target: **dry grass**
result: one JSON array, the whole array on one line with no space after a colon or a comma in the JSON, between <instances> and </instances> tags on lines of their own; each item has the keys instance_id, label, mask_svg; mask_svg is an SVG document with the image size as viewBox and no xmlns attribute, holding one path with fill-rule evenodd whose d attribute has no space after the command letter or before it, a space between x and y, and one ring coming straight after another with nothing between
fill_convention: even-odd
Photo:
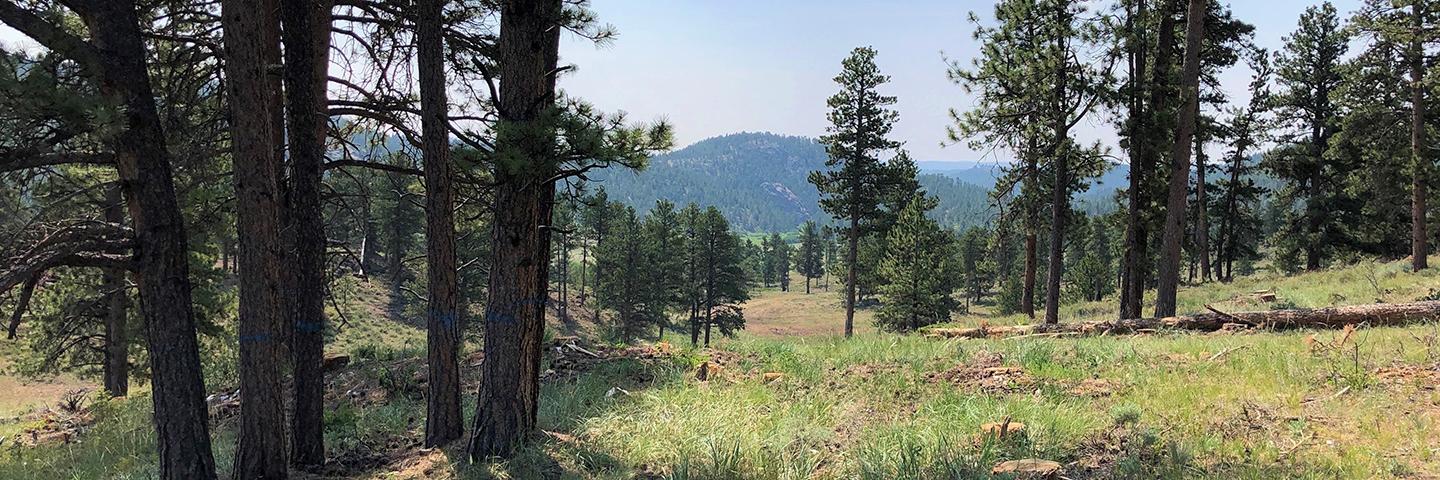
<instances>
[{"instance_id":1,"label":"dry grass","mask_svg":"<svg viewBox=\"0 0 1440 480\"><path fill-rule=\"evenodd\" d=\"M844 292L838 285L832 284L829 291L812 286L812 294L805 294L803 278L796 276L791 279L790 291L784 293L775 287L759 289L752 292L753 298L744 305L747 326L745 331L756 336L773 338L784 337L806 337L842 335L844 324ZM854 324L858 333L875 333L873 324L874 309L856 309Z\"/></svg>"}]
</instances>

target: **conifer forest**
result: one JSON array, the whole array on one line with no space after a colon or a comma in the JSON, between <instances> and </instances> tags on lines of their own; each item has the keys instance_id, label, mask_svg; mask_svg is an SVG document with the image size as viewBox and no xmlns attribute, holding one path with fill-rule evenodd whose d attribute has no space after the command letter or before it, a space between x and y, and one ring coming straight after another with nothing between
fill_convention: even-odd
<instances>
[{"instance_id":1,"label":"conifer forest","mask_svg":"<svg viewBox=\"0 0 1440 480\"><path fill-rule=\"evenodd\" d=\"M0 419L0 479L1265 479L1440 479L1440 200L1440 54L1440 0L915 0L906 2L559 0L0 0Z\"/></svg>"}]
</instances>

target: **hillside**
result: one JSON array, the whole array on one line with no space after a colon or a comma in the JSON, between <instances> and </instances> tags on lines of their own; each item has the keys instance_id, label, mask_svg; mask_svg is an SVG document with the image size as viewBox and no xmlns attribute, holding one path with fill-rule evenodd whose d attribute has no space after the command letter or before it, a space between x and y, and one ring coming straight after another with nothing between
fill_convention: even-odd
<instances>
[{"instance_id":1,"label":"hillside","mask_svg":"<svg viewBox=\"0 0 1440 480\"><path fill-rule=\"evenodd\" d=\"M809 172L824 169L827 156L822 145L810 138L762 133L738 133L704 140L676 151L653 157L648 168L641 172L613 170L592 174L591 178L605 188L610 197L643 211L651 207L657 199L664 199L681 204L692 202L703 205L715 205L737 229L748 231L789 231L808 220L826 223L830 217L818 209L819 193L807 179ZM989 185L975 185L937 174L921 174L922 187L940 200L940 205L931 215L948 226L963 227L983 222L988 212L987 194Z\"/></svg>"},{"instance_id":2,"label":"hillside","mask_svg":"<svg viewBox=\"0 0 1440 480\"><path fill-rule=\"evenodd\" d=\"M831 219L818 208L819 193L806 179L810 171L825 169L826 154L822 145L811 138L747 132L706 139L681 149L653 157L648 168L640 172L613 169L590 174L591 179L605 188L610 197L645 212L660 198L681 204L691 202L717 206L737 229L748 231L789 231L808 220L826 223ZM993 163L942 162L917 162L921 170L920 183L929 194L939 199L940 204L930 215L944 226L956 229L987 223L994 214L988 196L1002 170ZM1115 209L1114 190L1125 187L1128 170L1125 165L1116 165L1075 198L1078 207L1092 214L1103 214Z\"/></svg>"},{"instance_id":3,"label":"hillside","mask_svg":"<svg viewBox=\"0 0 1440 480\"><path fill-rule=\"evenodd\" d=\"M1116 163L1102 175L1092 181L1091 186L1084 192L1077 194L1073 200L1077 207L1090 214L1106 214L1119 207L1114 200L1115 191L1128 187L1128 165ZM947 177L968 184L983 187L987 190L994 187L995 183L1004 173L1002 165L995 162L972 163L964 162L918 162L922 174L932 174Z\"/></svg>"},{"instance_id":4,"label":"hillside","mask_svg":"<svg viewBox=\"0 0 1440 480\"><path fill-rule=\"evenodd\" d=\"M818 210L819 192L806 180L810 171L823 169L826 156L823 146L809 138L759 133L739 133L703 140L682 149L653 157L647 169L639 173L615 169L591 175L594 181L605 188L610 197L644 211L651 207L658 198L682 204L692 202L702 205L716 205L733 225L742 230L789 230L807 220L821 220L823 216Z\"/></svg>"},{"instance_id":5,"label":"hillside","mask_svg":"<svg viewBox=\"0 0 1440 480\"><path fill-rule=\"evenodd\" d=\"M1344 331L1244 331L1204 335L1163 332L1124 336L1015 338L1002 340L940 340L876 332L867 325L848 342L837 335L843 316L837 289L787 292L763 288L747 306L748 329L737 339L721 339L714 348L692 348L676 335L667 343L622 347L584 337L581 349L547 348L538 435L511 462L465 462L462 441L441 449L420 448L424 349L418 345L336 341L351 361L328 374L327 429L331 460L314 478L486 479L529 478L728 478L795 479L985 478L995 466L1022 459L1053 460L1068 478L1430 478L1440 473L1434 442L1440 408L1434 389L1440 375L1435 324ZM17 418L11 429L40 432L39 441L21 433L0 462L0 478L148 478L154 475L153 439L146 433L148 392L126 399L94 399L70 412L60 406ZM1400 262L1369 262L1290 277L1265 274L1181 289L1182 314L1210 306L1254 309L1253 290L1264 289L1277 295L1270 306L1308 307L1435 298L1436 271L1408 272ZM345 296L352 321L391 328L350 330L351 341L389 330L420 334L402 318L384 319L385 295L369 286ZM228 471L236 425L232 399L214 406L221 471ZM1115 315L1112 299L1064 309L1063 322ZM464 366L466 397L475 392L479 361L469 344ZM1013 322L980 309L957 323ZM694 378L703 364L710 373L705 381ZM1006 433L995 435L993 423L1006 423Z\"/></svg>"}]
</instances>

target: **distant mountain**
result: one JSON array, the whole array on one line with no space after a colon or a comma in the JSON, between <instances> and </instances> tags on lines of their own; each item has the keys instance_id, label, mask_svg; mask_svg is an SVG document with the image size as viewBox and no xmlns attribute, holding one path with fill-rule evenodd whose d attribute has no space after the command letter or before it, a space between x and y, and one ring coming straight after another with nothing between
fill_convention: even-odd
<instances>
[{"instance_id":1,"label":"distant mountain","mask_svg":"<svg viewBox=\"0 0 1440 480\"><path fill-rule=\"evenodd\" d=\"M749 231L775 231L792 229L807 220L823 220L825 216L818 209L819 193L806 179L810 171L824 169L827 156L822 145L810 138L762 133L738 133L703 140L687 147L651 158L648 168L640 173L611 169L591 176L612 198L646 211L660 198L680 204L692 202L702 205L714 205L722 211L736 228Z\"/></svg>"},{"instance_id":2,"label":"distant mountain","mask_svg":"<svg viewBox=\"0 0 1440 480\"><path fill-rule=\"evenodd\" d=\"M818 208L819 193L807 178L811 171L825 169L826 154L823 146L811 138L761 133L738 133L703 140L687 147L651 158L649 167L640 173L614 169L590 176L599 185L604 185L609 197L646 211L660 198L682 205L691 201L703 205L714 205L722 211L737 229L749 231L785 231L794 229L808 219L827 224L831 218ZM922 174L919 179L925 190L940 199L940 205L931 215L948 226L961 227L983 223L987 217L989 185L977 185L934 174Z\"/></svg>"},{"instance_id":3,"label":"distant mountain","mask_svg":"<svg viewBox=\"0 0 1440 480\"><path fill-rule=\"evenodd\" d=\"M1115 190L1128 187L1128 166L1123 164L1113 164L1111 169L1095 180L1086 191L1077 195L1074 200L1077 207L1091 214L1105 214L1119 207L1114 201ZM987 191L995 187L995 183L1003 174L1003 165L994 162L973 164L967 168L952 168L965 162L918 162L923 173L942 175L963 182L984 187ZM945 164L953 165L948 168Z\"/></svg>"}]
</instances>

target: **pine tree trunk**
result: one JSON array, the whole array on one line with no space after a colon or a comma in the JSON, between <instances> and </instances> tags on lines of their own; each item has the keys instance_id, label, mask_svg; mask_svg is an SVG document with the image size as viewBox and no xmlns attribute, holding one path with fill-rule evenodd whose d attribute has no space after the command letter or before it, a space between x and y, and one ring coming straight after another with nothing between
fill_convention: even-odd
<instances>
[{"instance_id":1,"label":"pine tree trunk","mask_svg":"<svg viewBox=\"0 0 1440 480\"><path fill-rule=\"evenodd\" d=\"M1153 200L1144 179L1158 170L1160 150L1158 143L1162 141L1163 133L1159 128L1158 117L1168 111L1168 102L1172 95L1170 88L1170 71L1174 54L1175 11L1179 0L1163 0L1160 4L1160 21L1157 35L1155 60L1150 62L1149 103L1150 107L1145 116L1139 182L1142 186L1138 193L1140 197L1140 216L1137 220L1136 234L1127 246L1134 249L1133 266L1130 277L1130 289L1129 302L1121 307L1122 317L1127 315L1140 316L1144 297L1152 266L1149 248L1152 239L1148 221L1144 216L1145 206Z\"/></svg>"},{"instance_id":2,"label":"pine tree trunk","mask_svg":"<svg viewBox=\"0 0 1440 480\"><path fill-rule=\"evenodd\" d=\"M1307 271L1316 271L1320 269L1322 263L1320 245L1321 230L1323 226L1323 212L1319 201L1326 192L1322 187L1322 167L1317 164L1311 173L1308 183L1308 197L1305 209L1306 227L1307 237L1304 244ZM1325 146L1322 142L1319 131L1323 126L1316 125L1314 139L1310 147L1313 156L1318 162L1322 157Z\"/></svg>"},{"instance_id":3,"label":"pine tree trunk","mask_svg":"<svg viewBox=\"0 0 1440 480\"><path fill-rule=\"evenodd\" d=\"M1156 317L1167 317L1175 315L1181 255L1181 242L1184 232L1184 224L1189 175L1191 143L1198 111L1199 50L1204 33L1205 0L1190 0L1187 16L1186 45L1181 82L1183 105L1178 115L1169 177L1167 209L1162 240L1162 259L1159 270L1156 309Z\"/></svg>"},{"instance_id":4,"label":"pine tree trunk","mask_svg":"<svg viewBox=\"0 0 1440 480\"><path fill-rule=\"evenodd\" d=\"M1425 68L1424 50L1421 41L1423 23L1422 0L1412 0L1412 37L1409 56L1411 101L1412 105L1411 140L1412 170L1412 224L1411 228L1412 246L1412 271L1419 271L1428 267L1428 242L1426 217L1427 211L1427 181L1430 165L1423 152L1425 137L1425 105L1423 77Z\"/></svg>"},{"instance_id":5,"label":"pine tree trunk","mask_svg":"<svg viewBox=\"0 0 1440 480\"><path fill-rule=\"evenodd\" d=\"M332 3L328 1L281 0L285 69L286 110L291 161L287 213L293 240L289 284L291 340L293 367L292 462L298 465L319 465L324 463L323 430L323 407L324 293L326 281L324 271L326 240L322 216L321 187L325 136L329 116L327 94Z\"/></svg>"},{"instance_id":6,"label":"pine tree trunk","mask_svg":"<svg viewBox=\"0 0 1440 480\"><path fill-rule=\"evenodd\" d=\"M1231 268L1235 254L1236 232L1235 226L1239 218L1238 203L1238 188L1240 180L1241 168L1245 158L1241 151L1237 151L1232 160L1231 171L1229 179L1229 187L1226 192L1224 212L1220 228L1221 236L1218 251L1220 263L1217 267L1216 277L1227 283L1231 281Z\"/></svg>"},{"instance_id":7,"label":"pine tree trunk","mask_svg":"<svg viewBox=\"0 0 1440 480\"><path fill-rule=\"evenodd\" d=\"M126 1L89 2L82 16L105 63L95 67L101 80L101 93L119 105L125 131L113 139L119 176L137 238L137 281L149 351L152 396L157 439L159 477L166 480L203 480L216 478L193 312L187 253L188 249L181 211L177 202L167 146L151 88L143 39L134 2Z\"/></svg>"},{"instance_id":8,"label":"pine tree trunk","mask_svg":"<svg viewBox=\"0 0 1440 480\"><path fill-rule=\"evenodd\" d=\"M710 347L711 335L711 328L713 324L713 304L707 305L705 317L704 340L704 347Z\"/></svg>"},{"instance_id":9,"label":"pine tree trunk","mask_svg":"<svg viewBox=\"0 0 1440 480\"><path fill-rule=\"evenodd\" d=\"M697 302L692 302L690 312L690 334L692 346L698 345L699 341L699 335L700 331L698 323L698 312L699 306Z\"/></svg>"},{"instance_id":10,"label":"pine tree trunk","mask_svg":"<svg viewBox=\"0 0 1440 480\"><path fill-rule=\"evenodd\" d=\"M1196 252L1198 256L1199 276L1201 282L1208 282L1211 277L1211 260L1209 239L1208 215L1207 211L1208 203L1206 180L1207 160L1203 150L1204 144L1200 135L1196 135L1194 151L1196 170L1196 220L1195 243Z\"/></svg>"},{"instance_id":11,"label":"pine tree trunk","mask_svg":"<svg viewBox=\"0 0 1440 480\"><path fill-rule=\"evenodd\" d=\"M1064 47L1062 38L1055 38L1055 51L1059 56L1054 90L1053 135L1050 153L1054 163L1055 175L1052 187L1051 212L1051 233L1048 258L1046 304L1044 322L1048 324L1058 324L1061 281L1064 268L1063 259L1064 241L1067 217L1070 209L1069 180L1069 153L1063 145L1069 140L1067 111L1062 108L1065 104L1069 79L1069 60L1063 57L1068 54ZM1065 22L1065 13L1070 5L1062 3L1057 5L1056 22Z\"/></svg>"},{"instance_id":12,"label":"pine tree trunk","mask_svg":"<svg viewBox=\"0 0 1440 480\"><path fill-rule=\"evenodd\" d=\"M1037 234L1032 230L1027 229L1025 240L1025 251L1022 294L1020 308L1022 313L1026 314L1029 318L1035 318L1034 300L1037 264Z\"/></svg>"},{"instance_id":13,"label":"pine tree trunk","mask_svg":"<svg viewBox=\"0 0 1440 480\"><path fill-rule=\"evenodd\" d=\"M275 19L249 2L227 0L222 4L227 86L232 135L235 198L239 252L239 299L238 326L240 389L245 396L240 408L240 423L234 469L235 478L278 479L288 476L281 378L283 323L281 264L279 186L280 157L276 156L274 110L282 108L273 96L265 59L277 54L279 40L266 35Z\"/></svg>"},{"instance_id":14,"label":"pine tree trunk","mask_svg":"<svg viewBox=\"0 0 1440 480\"><path fill-rule=\"evenodd\" d=\"M417 29L416 33L421 109L426 209L427 274L429 308L427 314L427 391L425 445L431 447L445 444L460 437L464 430L460 403L459 352L462 320L459 308L454 216L454 191L452 183L452 166L449 157L448 109L444 65L443 12L444 0L422 0L417 3Z\"/></svg>"},{"instance_id":15,"label":"pine tree trunk","mask_svg":"<svg viewBox=\"0 0 1440 480\"><path fill-rule=\"evenodd\" d=\"M129 302L124 269L103 269L102 278L105 300L105 336L103 370L104 387L107 393L114 397L123 397L128 395L128 379L129 375L128 352L129 341L127 327ZM107 189L104 217L107 222L115 224L124 224L123 199L120 188Z\"/></svg>"},{"instance_id":16,"label":"pine tree trunk","mask_svg":"<svg viewBox=\"0 0 1440 480\"><path fill-rule=\"evenodd\" d=\"M361 255L360 261L361 275L367 278L375 267L378 240L376 232L377 226L370 216L371 201L368 195L362 200L363 204L363 209L362 214L366 217L363 221L362 226L363 229Z\"/></svg>"},{"instance_id":17,"label":"pine tree trunk","mask_svg":"<svg viewBox=\"0 0 1440 480\"><path fill-rule=\"evenodd\" d=\"M561 238L560 247L557 253L559 264L560 273L559 277L560 281L559 290L559 317L563 322L570 323L570 318L568 313L569 271L568 255L571 246L569 234L565 233L561 233Z\"/></svg>"},{"instance_id":18,"label":"pine tree trunk","mask_svg":"<svg viewBox=\"0 0 1440 480\"><path fill-rule=\"evenodd\" d=\"M857 267L859 232L859 213L852 212L850 220L850 229L847 236L848 243L847 256L847 277L845 306L846 310L844 333L846 338L852 337L854 328L854 315L856 296ZM707 324L706 341L707 347L709 334Z\"/></svg>"},{"instance_id":19,"label":"pine tree trunk","mask_svg":"<svg viewBox=\"0 0 1440 480\"><path fill-rule=\"evenodd\" d=\"M482 384L478 396L475 424L468 450L471 459L511 456L525 437L535 429L538 403L540 361L548 278L549 234L542 226L550 222L554 199L553 162L555 138L545 126L545 111L554 107L555 85L554 71L557 63L562 0L508 0L503 4L497 52L500 63L500 127L495 147L514 161L495 166L493 245L484 328L485 342Z\"/></svg>"},{"instance_id":20,"label":"pine tree trunk","mask_svg":"<svg viewBox=\"0 0 1440 480\"><path fill-rule=\"evenodd\" d=\"M578 303L581 305L585 305L586 301L586 274L588 259L588 241L581 237L582 257L582 261L580 264L580 277L578 297Z\"/></svg>"},{"instance_id":21,"label":"pine tree trunk","mask_svg":"<svg viewBox=\"0 0 1440 480\"><path fill-rule=\"evenodd\" d=\"M1137 0L1134 18L1128 20L1129 39L1125 43L1133 62L1129 72L1130 99L1129 112L1130 162L1128 202L1125 219L1125 252L1120 269L1120 319L1132 319L1140 316L1140 306L1145 300L1146 248L1149 244L1149 236L1142 213L1149 201L1145 194L1145 178L1149 173L1148 164L1152 149L1152 138L1148 138L1151 124L1143 95L1147 86L1152 89L1151 98L1159 98L1153 91L1156 82L1145 82L1149 47L1139 34L1144 29L1135 25L1147 21L1149 1ZM1168 39L1165 28L1175 21L1167 13L1162 20L1160 40ZM1161 62L1169 62L1162 42L1155 68ZM1169 0L1165 0L1160 9L1166 9ZM1151 108L1155 108L1155 102L1151 102Z\"/></svg>"}]
</instances>

